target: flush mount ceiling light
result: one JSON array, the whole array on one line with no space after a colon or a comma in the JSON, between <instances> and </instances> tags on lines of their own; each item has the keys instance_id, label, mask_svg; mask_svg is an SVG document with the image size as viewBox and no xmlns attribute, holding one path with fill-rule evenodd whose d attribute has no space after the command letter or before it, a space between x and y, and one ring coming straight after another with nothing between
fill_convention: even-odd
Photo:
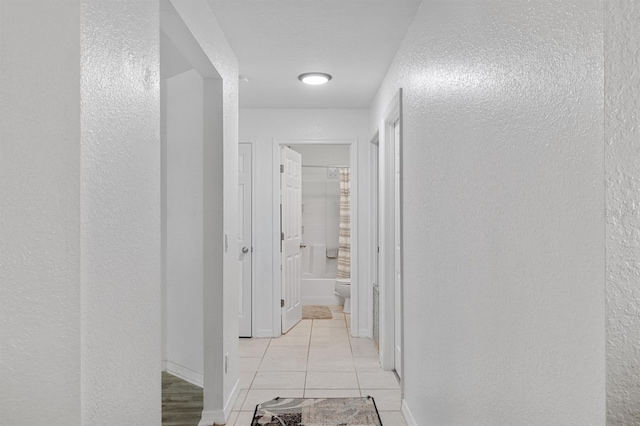
<instances>
[{"instance_id":1,"label":"flush mount ceiling light","mask_svg":"<svg viewBox=\"0 0 640 426\"><path fill-rule=\"evenodd\" d=\"M321 85L326 83L333 78L331 75L325 73L315 72L306 73L302 74L298 77L300 81L306 84L313 85Z\"/></svg>"}]
</instances>

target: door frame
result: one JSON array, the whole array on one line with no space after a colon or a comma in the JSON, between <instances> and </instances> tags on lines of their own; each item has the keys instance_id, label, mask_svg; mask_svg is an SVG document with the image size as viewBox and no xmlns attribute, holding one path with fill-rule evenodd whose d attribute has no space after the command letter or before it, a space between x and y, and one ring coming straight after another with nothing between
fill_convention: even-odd
<instances>
[{"instance_id":1,"label":"door frame","mask_svg":"<svg viewBox=\"0 0 640 426\"><path fill-rule=\"evenodd\" d=\"M380 304L380 360L384 370L394 370L395 364L395 321L396 317L395 306L395 251L394 242L400 240L400 263L397 267L402 271L402 246L401 233L395 234L395 148L393 143L394 123L400 119L400 138L399 145L401 151L403 126L402 115L402 89L399 89L384 113L380 122L379 141L379 195L378 199L379 229L378 235L380 250L379 274ZM402 354L404 354L404 341L402 337L403 325L401 320L400 329ZM401 285L400 294L400 304L402 312L403 291ZM400 190L400 214L402 214L402 190ZM400 170L402 167L402 158L400 154ZM398 187L402 188L401 176ZM399 318L403 319L401 311Z\"/></svg>"},{"instance_id":2,"label":"door frame","mask_svg":"<svg viewBox=\"0 0 640 426\"><path fill-rule=\"evenodd\" d=\"M371 290L369 296L369 305L371 308L369 314L370 333L372 340L374 337L374 311L373 288L374 283L380 286L379 267L379 255L378 251L379 245L379 216L378 212L379 206L379 196L380 192L379 183L380 136L378 130L368 144L369 150L370 176L371 187L370 188L370 231L369 229L370 262L369 269ZM380 317L378 314L378 333L380 332ZM380 353L380 343L378 334L378 352Z\"/></svg>"},{"instance_id":3,"label":"door frame","mask_svg":"<svg viewBox=\"0 0 640 426\"><path fill-rule=\"evenodd\" d=\"M351 336L358 337L359 292L358 261L358 200L357 139L278 139L274 138L272 146L272 186L273 190L272 207L272 252L273 314L272 322L273 332L273 337L281 337L281 311L280 302L281 298L280 251L280 158L280 150L282 146L295 145L350 145L351 206L350 210L352 221L355 217L356 226L351 228L351 298L352 302L351 313Z\"/></svg>"},{"instance_id":4,"label":"door frame","mask_svg":"<svg viewBox=\"0 0 640 426\"><path fill-rule=\"evenodd\" d=\"M250 213L251 217L251 237L252 237L250 250L252 254L251 259L251 317L252 337L254 337L257 325L256 322L256 298L254 282L256 263L253 256L255 235L255 213L256 193L255 189L256 179L255 167L256 161L256 141L253 139L240 139L237 144L250 144L251 148L251 170L252 174L251 179L251 184L252 188L251 195L251 209Z\"/></svg>"}]
</instances>

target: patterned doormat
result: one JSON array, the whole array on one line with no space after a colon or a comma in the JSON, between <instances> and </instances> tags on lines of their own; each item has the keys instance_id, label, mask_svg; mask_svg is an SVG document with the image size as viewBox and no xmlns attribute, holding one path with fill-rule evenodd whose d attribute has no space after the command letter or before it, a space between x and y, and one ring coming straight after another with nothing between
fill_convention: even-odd
<instances>
[{"instance_id":1,"label":"patterned doormat","mask_svg":"<svg viewBox=\"0 0 640 426\"><path fill-rule=\"evenodd\" d=\"M257 405L251 426L382 426L380 418L373 398L369 396L360 398L277 398Z\"/></svg>"},{"instance_id":2,"label":"patterned doormat","mask_svg":"<svg viewBox=\"0 0 640 426\"><path fill-rule=\"evenodd\" d=\"M332 315L329 307L320 305L303 305L302 310L302 319L332 319Z\"/></svg>"}]
</instances>

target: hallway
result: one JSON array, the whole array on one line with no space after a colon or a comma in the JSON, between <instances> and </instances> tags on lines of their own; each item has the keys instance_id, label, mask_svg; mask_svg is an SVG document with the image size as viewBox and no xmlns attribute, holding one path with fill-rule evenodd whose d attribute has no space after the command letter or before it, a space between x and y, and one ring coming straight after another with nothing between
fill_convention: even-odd
<instances>
[{"instance_id":1,"label":"hallway","mask_svg":"<svg viewBox=\"0 0 640 426\"><path fill-rule=\"evenodd\" d=\"M375 399L384 426L400 426L407 425L401 411L400 389L394 373L382 370L378 361L378 355L372 340L364 338L351 338L346 330L350 315L342 313L342 306L331 306L333 320L302 320L286 336L270 339L240 339L240 382L241 390L228 425L246 426L250 424L256 404L278 397L352 397L372 395Z\"/></svg>"},{"instance_id":2,"label":"hallway","mask_svg":"<svg viewBox=\"0 0 640 426\"><path fill-rule=\"evenodd\" d=\"M408 425L635 425L640 411L640 126L640 3L575 0L552 2L379 0L243 1L213 0L188 1L0 0L0 336L0 424L23 426L45 421L51 425L160 425L161 370L186 372L193 382L205 384L200 424L244 422L256 402L276 395L367 394L377 397L387 426L399 417L398 389L390 373L379 370L369 342L349 338L344 320L303 322L290 334L280 339L280 296L277 146L289 142L351 140L357 145L358 226L351 239L361 261L354 270L350 334L373 336L372 293L365 286L389 289L393 274L370 268L393 233L379 233L387 215L374 215L369 199L389 204L380 183L398 182L397 243L400 284L401 330L402 411ZM255 144L253 244L240 245L239 142ZM238 342L240 257L245 248L254 254L252 336L263 338ZM182 224L191 224L197 253L167 243L169 212ZM183 78L196 95L183 107L180 88L162 89L171 76ZM173 194L190 195L194 208L182 217L169 210ZM325 86L304 86L299 76L316 70L333 76ZM181 174L167 172L169 154L181 164L186 154L199 166ZM185 138L163 116L166 112L189 118ZM172 176L186 179L186 191L166 191ZM387 116L399 112L399 137L392 137ZM187 273L174 276L166 260L173 255ZM398 140L400 156L380 156ZM179 62L166 53L168 41L181 53ZM185 147L186 135L197 141L197 152ZM398 163L397 179L382 166ZM166 145L170 137L184 144Z\"/></svg>"}]
</instances>

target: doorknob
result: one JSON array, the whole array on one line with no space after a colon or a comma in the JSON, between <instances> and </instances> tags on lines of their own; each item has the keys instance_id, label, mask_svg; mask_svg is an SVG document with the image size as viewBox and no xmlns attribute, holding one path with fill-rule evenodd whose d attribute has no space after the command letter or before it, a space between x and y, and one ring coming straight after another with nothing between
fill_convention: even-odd
<instances>
[{"instance_id":1,"label":"doorknob","mask_svg":"<svg viewBox=\"0 0 640 426\"><path fill-rule=\"evenodd\" d=\"M242 249L242 253L245 254L247 254L249 252L249 248L247 247L243 247Z\"/></svg>"},{"instance_id":2,"label":"doorknob","mask_svg":"<svg viewBox=\"0 0 640 426\"><path fill-rule=\"evenodd\" d=\"M301 243L300 246L301 250L303 248L305 248L308 246L306 244Z\"/></svg>"}]
</instances>

